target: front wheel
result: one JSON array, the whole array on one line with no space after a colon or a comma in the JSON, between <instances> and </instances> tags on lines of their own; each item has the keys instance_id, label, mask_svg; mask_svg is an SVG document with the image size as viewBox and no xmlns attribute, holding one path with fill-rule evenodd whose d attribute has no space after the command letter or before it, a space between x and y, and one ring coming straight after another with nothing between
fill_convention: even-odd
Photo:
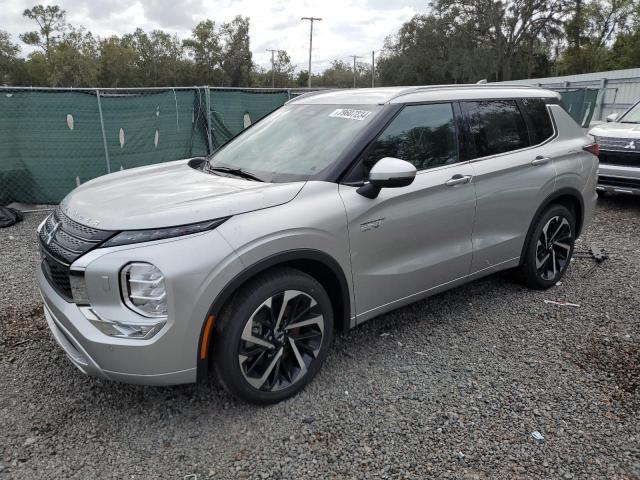
<instances>
[{"instance_id":1,"label":"front wheel","mask_svg":"<svg viewBox=\"0 0 640 480\"><path fill-rule=\"evenodd\" d=\"M569 265L573 251L575 239L575 216L570 210L561 205L552 205L537 219L527 246L521 268L525 284L532 288L541 289L547 289L558 282L564 274Z\"/></svg>"},{"instance_id":2,"label":"front wheel","mask_svg":"<svg viewBox=\"0 0 640 480\"><path fill-rule=\"evenodd\" d=\"M265 274L251 281L240 289L224 310L217 322L212 354L213 368L218 379L231 394L251 403L274 403L294 395L310 382L320 368L328 352L333 335L333 316L330 298L320 283L312 277L295 269L283 268Z\"/></svg>"}]
</instances>

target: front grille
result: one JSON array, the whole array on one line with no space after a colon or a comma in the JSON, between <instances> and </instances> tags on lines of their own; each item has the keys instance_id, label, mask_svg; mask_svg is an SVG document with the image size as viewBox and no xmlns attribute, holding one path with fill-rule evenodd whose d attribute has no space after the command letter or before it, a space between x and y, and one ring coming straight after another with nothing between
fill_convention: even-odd
<instances>
[{"instance_id":1,"label":"front grille","mask_svg":"<svg viewBox=\"0 0 640 480\"><path fill-rule=\"evenodd\" d=\"M622 188L632 188L636 189L640 188L640 179L625 178L604 176L598 176L598 184L608 186Z\"/></svg>"},{"instance_id":2,"label":"front grille","mask_svg":"<svg viewBox=\"0 0 640 480\"><path fill-rule=\"evenodd\" d=\"M638 152L640 155L640 139L607 137L595 137L596 141L599 145L600 150L622 152Z\"/></svg>"},{"instance_id":3,"label":"front grille","mask_svg":"<svg viewBox=\"0 0 640 480\"><path fill-rule=\"evenodd\" d=\"M614 153L606 151L601 150L599 156L599 160L601 164L605 164L625 166L635 167L640 168L640 150L636 153Z\"/></svg>"},{"instance_id":4,"label":"front grille","mask_svg":"<svg viewBox=\"0 0 640 480\"><path fill-rule=\"evenodd\" d=\"M81 256L98 245L111 236L114 232L92 228L78 223L69 218L58 207L46 220L39 232L40 245L43 259L42 267L45 275L51 284L65 299L70 300L72 295L69 279L69 266Z\"/></svg>"}]
</instances>

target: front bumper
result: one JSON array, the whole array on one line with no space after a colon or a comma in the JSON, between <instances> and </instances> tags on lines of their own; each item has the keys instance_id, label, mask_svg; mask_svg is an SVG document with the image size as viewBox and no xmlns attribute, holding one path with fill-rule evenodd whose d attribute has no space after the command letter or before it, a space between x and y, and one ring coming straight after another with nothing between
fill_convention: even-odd
<instances>
[{"instance_id":1,"label":"front bumper","mask_svg":"<svg viewBox=\"0 0 640 480\"><path fill-rule=\"evenodd\" d=\"M600 163L599 168L597 190L603 192L632 194L636 195L640 195L640 166L612 165L613 164Z\"/></svg>"},{"instance_id":2,"label":"front bumper","mask_svg":"<svg viewBox=\"0 0 640 480\"><path fill-rule=\"evenodd\" d=\"M231 276L235 275L241 268L239 260L220 235L213 231L176 240L94 250L74 262L73 266L83 266L91 307L101 318L122 321L136 314L124 306L120 297L117 277L122 267L131 261L146 261L154 264L164 272L167 285L169 312L166 324L156 335L148 339L131 339L108 336L93 326L77 305L66 300L50 283L40 266L37 270L37 279L44 304L44 313L53 336L75 366L88 375L129 383L152 385L170 385L195 382L197 378L198 346L203 323L213 300Z\"/></svg>"},{"instance_id":3,"label":"front bumper","mask_svg":"<svg viewBox=\"0 0 640 480\"><path fill-rule=\"evenodd\" d=\"M159 373L139 373L147 369L140 362L150 362L163 352L151 345L137 344L130 340L128 348L119 342L109 343L109 337L88 330L94 329L75 304L66 302L50 285L39 267L37 275L41 294L44 302L44 312L46 320L54 338L67 355L70 360L79 370L88 375L128 383L155 385L169 385L196 382L196 366L183 370ZM94 340L97 335L104 337L104 343Z\"/></svg>"}]
</instances>

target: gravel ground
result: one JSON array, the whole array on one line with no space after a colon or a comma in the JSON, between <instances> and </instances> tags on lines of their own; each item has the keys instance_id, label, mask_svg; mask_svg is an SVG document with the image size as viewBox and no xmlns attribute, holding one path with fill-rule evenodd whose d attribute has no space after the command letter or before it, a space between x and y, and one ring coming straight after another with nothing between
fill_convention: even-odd
<instances>
[{"instance_id":1,"label":"gravel ground","mask_svg":"<svg viewBox=\"0 0 640 480\"><path fill-rule=\"evenodd\" d=\"M546 292L530 291L512 282L508 274L498 274L388 314L337 338L332 352L316 380L297 397L272 407L255 407L237 402L214 383L166 388L131 386L85 377L73 367L48 333L33 276L38 260L34 230L43 215L29 215L24 223L0 232L0 478L198 478L469 478L640 478L640 320L640 201L621 196L600 199L595 220L576 248L585 250L594 242L606 246L613 258L586 278L592 261L576 258L561 285ZM580 304L580 308L545 304L544 299L565 300ZM534 430L545 436L543 442L532 439Z\"/></svg>"}]
</instances>

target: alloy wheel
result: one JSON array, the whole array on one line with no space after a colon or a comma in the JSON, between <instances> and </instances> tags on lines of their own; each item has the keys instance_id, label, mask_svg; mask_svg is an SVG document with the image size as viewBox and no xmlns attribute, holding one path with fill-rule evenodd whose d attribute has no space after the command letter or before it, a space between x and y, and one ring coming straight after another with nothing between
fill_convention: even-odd
<instances>
[{"instance_id":1,"label":"alloy wheel","mask_svg":"<svg viewBox=\"0 0 640 480\"><path fill-rule=\"evenodd\" d=\"M266 300L255 310L246 323L241 336L238 357L241 371L246 381L255 389L271 392L279 391L292 385L304 377L312 364L317 358L321 348L324 334L324 318L319 304L310 294L296 290L286 290L272 296Z\"/></svg>"},{"instance_id":2,"label":"alloy wheel","mask_svg":"<svg viewBox=\"0 0 640 480\"><path fill-rule=\"evenodd\" d=\"M573 233L569 222L564 216L554 216L545 224L537 241L536 250L536 269L541 278L547 281L555 279L563 270L569 260L573 242Z\"/></svg>"}]
</instances>

